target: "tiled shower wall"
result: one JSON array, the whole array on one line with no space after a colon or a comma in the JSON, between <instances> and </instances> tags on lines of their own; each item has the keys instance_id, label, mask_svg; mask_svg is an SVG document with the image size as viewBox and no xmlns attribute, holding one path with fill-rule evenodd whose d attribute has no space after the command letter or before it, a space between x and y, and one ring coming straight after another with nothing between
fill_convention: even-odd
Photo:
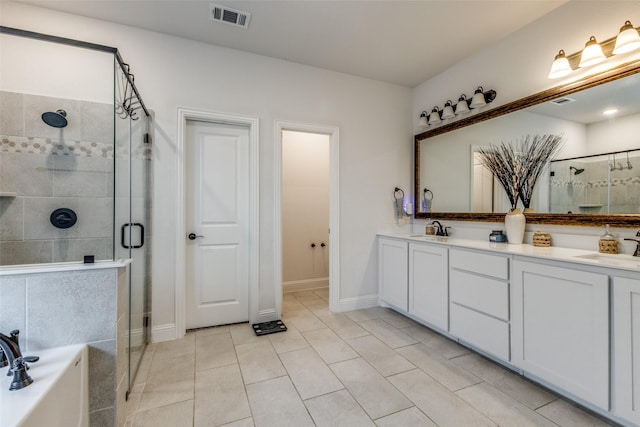
<instances>
[{"instance_id":1,"label":"tiled shower wall","mask_svg":"<svg viewBox=\"0 0 640 427\"><path fill-rule=\"evenodd\" d=\"M1 91L0 96L0 265L80 261L84 255L94 255L96 260L113 258L113 140L114 130L113 105L107 104ZM57 208L70 208L76 212L78 219L73 227L66 229L55 228L50 222L50 214ZM48 126L41 119L42 112L66 110L68 125L60 129Z\"/></svg>"},{"instance_id":2,"label":"tiled shower wall","mask_svg":"<svg viewBox=\"0 0 640 427\"><path fill-rule=\"evenodd\" d=\"M630 157L631 170L629 169L625 156L623 160L617 159L615 165L623 165L623 170L615 169L610 171L610 160L605 159L600 161L585 162L575 161L559 162L550 169L555 173L550 182L550 199L551 212L560 213L589 213L593 214L602 213L616 213L635 214L640 213L640 157ZM585 170L577 176L568 170L571 165ZM608 195L610 190L610 207L607 211Z\"/></svg>"}]
</instances>

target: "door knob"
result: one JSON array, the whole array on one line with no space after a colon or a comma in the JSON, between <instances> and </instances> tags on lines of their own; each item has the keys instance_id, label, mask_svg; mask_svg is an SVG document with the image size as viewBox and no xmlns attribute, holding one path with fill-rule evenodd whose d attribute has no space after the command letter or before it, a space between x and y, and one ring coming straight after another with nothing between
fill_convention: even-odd
<instances>
[{"instance_id":1,"label":"door knob","mask_svg":"<svg viewBox=\"0 0 640 427\"><path fill-rule=\"evenodd\" d=\"M201 235L197 235L194 233L189 233L188 235L188 239L191 240L196 240L198 238L202 238L205 236Z\"/></svg>"}]
</instances>

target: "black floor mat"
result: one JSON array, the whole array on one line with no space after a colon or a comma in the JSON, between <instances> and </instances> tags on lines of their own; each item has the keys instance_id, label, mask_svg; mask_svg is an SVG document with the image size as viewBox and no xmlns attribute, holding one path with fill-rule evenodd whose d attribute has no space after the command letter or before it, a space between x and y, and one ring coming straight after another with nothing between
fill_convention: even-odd
<instances>
[{"instance_id":1,"label":"black floor mat","mask_svg":"<svg viewBox=\"0 0 640 427\"><path fill-rule=\"evenodd\" d=\"M272 321L259 323L252 325L255 333L259 336L268 334L273 333L282 332L287 330L287 328L281 320Z\"/></svg>"}]
</instances>

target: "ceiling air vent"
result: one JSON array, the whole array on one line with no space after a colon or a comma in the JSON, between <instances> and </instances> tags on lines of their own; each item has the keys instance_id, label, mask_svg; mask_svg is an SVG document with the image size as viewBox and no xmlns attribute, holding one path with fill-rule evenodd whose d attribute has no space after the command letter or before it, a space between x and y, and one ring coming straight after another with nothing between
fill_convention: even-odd
<instances>
[{"instance_id":1,"label":"ceiling air vent","mask_svg":"<svg viewBox=\"0 0 640 427\"><path fill-rule=\"evenodd\" d=\"M552 101L550 102L557 105L562 105L568 103L575 102L575 100L571 98L565 97L560 98Z\"/></svg>"},{"instance_id":2,"label":"ceiling air vent","mask_svg":"<svg viewBox=\"0 0 640 427\"><path fill-rule=\"evenodd\" d=\"M212 20L221 22L244 28L248 28L248 26L251 14L246 12L233 9L228 7L212 4L211 3L210 12L210 17Z\"/></svg>"}]
</instances>

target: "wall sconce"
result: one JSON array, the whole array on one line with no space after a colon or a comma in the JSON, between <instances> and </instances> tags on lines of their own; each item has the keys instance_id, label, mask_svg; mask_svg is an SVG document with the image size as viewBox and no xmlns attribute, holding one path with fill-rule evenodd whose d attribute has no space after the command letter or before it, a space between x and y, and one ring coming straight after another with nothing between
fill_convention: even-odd
<instances>
[{"instance_id":1,"label":"wall sconce","mask_svg":"<svg viewBox=\"0 0 640 427\"><path fill-rule=\"evenodd\" d=\"M418 127L425 127L429 125L435 125L440 123L444 120L451 119L470 112L470 108L475 109L480 108L491 102L496 98L497 94L495 90L484 91L481 85L475 90L473 98L468 99L464 93L459 97L454 110L454 105L451 100L447 100L442 110L437 106L433 107L430 114L424 111L420 112Z\"/></svg>"},{"instance_id":2,"label":"wall sconce","mask_svg":"<svg viewBox=\"0 0 640 427\"><path fill-rule=\"evenodd\" d=\"M441 122L441 116L440 118L441 111L436 105L432 110L431 114L429 115L428 122L429 125L437 124Z\"/></svg>"},{"instance_id":3,"label":"wall sconce","mask_svg":"<svg viewBox=\"0 0 640 427\"><path fill-rule=\"evenodd\" d=\"M465 94L463 94L459 97L457 105L456 103L455 115L459 115L466 114L470 112L470 110L468 106L468 101Z\"/></svg>"},{"instance_id":4,"label":"wall sconce","mask_svg":"<svg viewBox=\"0 0 640 427\"><path fill-rule=\"evenodd\" d=\"M426 127L428 126L427 117L428 115L426 111L422 111L422 112L419 119L418 126L422 127Z\"/></svg>"},{"instance_id":5,"label":"wall sconce","mask_svg":"<svg viewBox=\"0 0 640 427\"><path fill-rule=\"evenodd\" d=\"M478 108L482 107L486 105L486 100L484 96L484 91L483 89L480 85L475 91L470 103L469 106L472 109Z\"/></svg>"},{"instance_id":6,"label":"wall sconce","mask_svg":"<svg viewBox=\"0 0 640 427\"><path fill-rule=\"evenodd\" d=\"M625 24L620 29L620 31L616 39L615 45L613 51L613 55L627 53L640 48L640 36L637 29L634 28L630 21L625 21Z\"/></svg>"},{"instance_id":7,"label":"wall sconce","mask_svg":"<svg viewBox=\"0 0 640 427\"><path fill-rule=\"evenodd\" d=\"M591 36L589 40L585 45L585 47L582 52L581 59L579 65L580 68L582 68L590 66L595 65L606 60L606 57L603 52L602 48L594 36Z\"/></svg>"},{"instance_id":8,"label":"wall sconce","mask_svg":"<svg viewBox=\"0 0 640 427\"><path fill-rule=\"evenodd\" d=\"M451 100L448 100L445 104L445 105L442 111L442 119L449 119L455 117L455 114L453 109L453 105Z\"/></svg>"},{"instance_id":9,"label":"wall sconce","mask_svg":"<svg viewBox=\"0 0 640 427\"><path fill-rule=\"evenodd\" d=\"M591 36L582 51L566 56L564 50L560 50L554 59L548 77L550 79L560 78L569 74L576 69L588 67L603 62L611 56L630 52L640 48L640 35L637 28L634 28L630 21L625 21L625 23L620 29L619 34L615 37L608 39L601 43L598 43L595 37Z\"/></svg>"},{"instance_id":10,"label":"wall sconce","mask_svg":"<svg viewBox=\"0 0 640 427\"><path fill-rule=\"evenodd\" d=\"M549 79L553 79L562 77L571 73L573 70L566 56L564 50L560 50L558 54L555 58L552 64L550 72L548 76Z\"/></svg>"}]
</instances>

